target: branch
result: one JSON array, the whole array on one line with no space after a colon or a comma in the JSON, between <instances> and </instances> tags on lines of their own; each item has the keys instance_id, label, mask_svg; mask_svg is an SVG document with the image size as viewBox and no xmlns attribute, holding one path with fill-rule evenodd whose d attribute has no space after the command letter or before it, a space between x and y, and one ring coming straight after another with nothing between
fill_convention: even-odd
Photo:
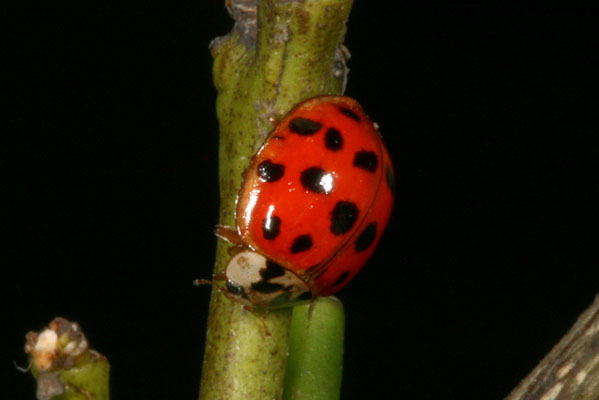
<instances>
[{"instance_id":1,"label":"branch","mask_svg":"<svg viewBox=\"0 0 599 400\"><path fill-rule=\"evenodd\" d=\"M342 303L335 297L317 298L311 305L298 306L294 308L291 327L289 355L285 377L284 400L320 400L339 399L341 386L343 353L344 329L344 316Z\"/></svg>"},{"instance_id":2,"label":"branch","mask_svg":"<svg viewBox=\"0 0 599 400\"><path fill-rule=\"evenodd\" d=\"M580 316L572 328L530 374L510 394L505 400L595 400L599 398L599 296L596 296L594 303Z\"/></svg>"},{"instance_id":3,"label":"branch","mask_svg":"<svg viewBox=\"0 0 599 400\"><path fill-rule=\"evenodd\" d=\"M234 226L234 209L236 196L241 184L241 176L251 157L272 128L272 121L276 121L301 100L320 94L340 94L343 90L346 78L345 53L342 43L345 33L345 22L349 14L353 0L227 0L227 7L237 23L230 34L213 42L211 48L214 59L214 81L218 92L217 105L220 133L219 166L221 198L220 224ZM267 312L263 316L272 336L266 337L260 321L213 289L212 294L199 399L280 399L287 355L291 308ZM215 273L222 271L228 259L227 244L218 241Z\"/></svg>"},{"instance_id":4,"label":"branch","mask_svg":"<svg viewBox=\"0 0 599 400\"><path fill-rule=\"evenodd\" d=\"M109 364L106 358L97 352L89 348L89 343L81 329L77 323L59 317L51 321L48 327L40 332L29 332L26 336L26 343L25 350L29 355L32 373L37 381L37 391L36 395L38 400L49 400L54 398L64 400L109 400Z\"/></svg>"}]
</instances>

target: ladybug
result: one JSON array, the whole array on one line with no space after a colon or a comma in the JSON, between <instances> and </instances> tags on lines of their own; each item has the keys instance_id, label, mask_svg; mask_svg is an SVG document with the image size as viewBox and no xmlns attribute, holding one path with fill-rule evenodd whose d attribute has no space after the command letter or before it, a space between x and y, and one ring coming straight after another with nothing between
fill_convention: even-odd
<instances>
[{"instance_id":1,"label":"ladybug","mask_svg":"<svg viewBox=\"0 0 599 400\"><path fill-rule=\"evenodd\" d=\"M217 226L215 232L217 236L237 245L229 251L233 255L223 272L215 276L215 281L225 281L220 289L226 296L251 308L277 308L305 303L318 296L332 295L346 285L362 267L373 252L389 219L394 197L394 177L392 164L377 127L353 98L338 96L319 96L307 100L294 107L274 128L247 167L236 204L236 228Z\"/></svg>"}]
</instances>

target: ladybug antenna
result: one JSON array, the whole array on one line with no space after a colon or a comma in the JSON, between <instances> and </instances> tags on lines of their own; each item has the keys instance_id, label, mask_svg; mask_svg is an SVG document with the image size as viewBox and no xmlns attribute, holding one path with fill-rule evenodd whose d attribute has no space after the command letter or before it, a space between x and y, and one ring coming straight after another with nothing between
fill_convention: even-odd
<instances>
[{"instance_id":1,"label":"ladybug antenna","mask_svg":"<svg viewBox=\"0 0 599 400\"><path fill-rule=\"evenodd\" d=\"M228 297L230 295L226 288L223 285L219 284L220 279L219 278L220 273L214 276L215 280L205 279L195 279L193 282L194 286L206 285L210 285L214 288L216 289L224 295Z\"/></svg>"},{"instance_id":2,"label":"ladybug antenna","mask_svg":"<svg viewBox=\"0 0 599 400\"><path fill-rule=\"evenodd\" d=\"M217 287L221 286L217 283L220 281L226 281L226 277L224 273L223 272L219 272L213 276L213 280L207 279L196 279L192 282L195 286L199 286L205 284L212 285Z\"/></svg>"},{"instance_id":3,"label":"ladybug antenna","mask_svg":"<svg viewBox=\"0 0 599 400\"><path fill-rule=\"evenodd\" d=\"M216 285L216 282L212 280L204 279L195 279L192 283L196 286L204 285L205 284L212 285Z\"/></svg>"}]
</instances>

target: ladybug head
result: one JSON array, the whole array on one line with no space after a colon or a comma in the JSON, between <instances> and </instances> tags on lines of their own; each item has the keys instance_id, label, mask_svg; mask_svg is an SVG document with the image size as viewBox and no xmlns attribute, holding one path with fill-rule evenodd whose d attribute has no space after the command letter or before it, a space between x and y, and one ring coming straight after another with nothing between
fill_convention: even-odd
<instances>
[{"instance_id":1,"label":"ladybug head","mask_svg":"<svg viewBox=\"0 0 599 400\"><path fill-rule=\"evenodd\" d=\"M265 257L259 253L248 250L240 252L233 256L227 265L224 273L217 277L218 280L224 280L225 284L222 290L225 295L233 300L252 307L265 308L282 307L294 305L311 300L312 294L307 284L297 275Z\"/></svg>"}]
</instances>

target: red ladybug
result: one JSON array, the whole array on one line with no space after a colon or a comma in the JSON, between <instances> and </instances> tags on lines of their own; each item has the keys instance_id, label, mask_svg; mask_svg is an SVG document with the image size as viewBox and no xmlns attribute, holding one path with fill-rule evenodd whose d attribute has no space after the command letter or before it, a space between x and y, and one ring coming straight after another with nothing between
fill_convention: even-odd
<instances>
[{"instance_id":1,"label":"red ladybug","mask_svg":"<svg viewBox=\"0 0 599 400\"><path fill-rule=\"evenodd\" d=\"M215 276L215 280L225 282L223 291L228 297L251 307L269 308L289 306L308 301L314 297L334 294L349 282L362 267L373 252L388 222L394 198L394 180L392 164L377 128L354 99L340 96L321 96L306 100L294 108L279 122L251 161L244 174L244 180L237 199L236 228L218 226L215 232L218 236L238 245L224 272Z\"/></svg>"}]
</instances>

